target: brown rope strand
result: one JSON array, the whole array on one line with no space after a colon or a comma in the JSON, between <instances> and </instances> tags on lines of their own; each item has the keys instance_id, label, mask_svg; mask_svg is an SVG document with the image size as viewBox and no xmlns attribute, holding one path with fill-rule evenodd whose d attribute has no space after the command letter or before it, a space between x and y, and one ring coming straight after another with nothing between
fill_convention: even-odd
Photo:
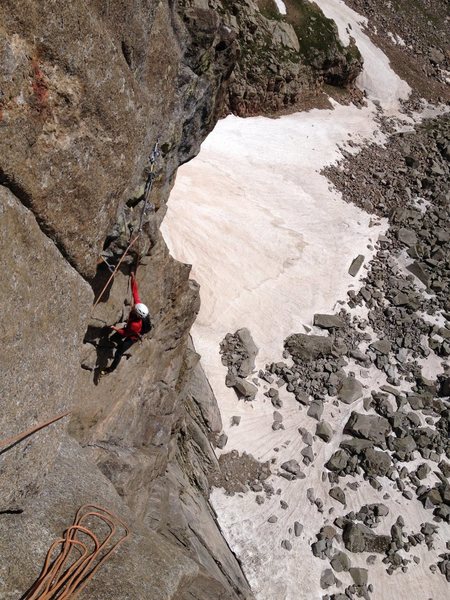
<instances>
[{"instance_id":1,"label":"brown rope strand","mask_svg":"<svg viewBox=\"0 0 450 600\"><path fill-rule=\"evenodd\" d=\"M153 187L155 164L159 155L159 137L154 145L150 158L150 169L148 178L144 190L144 201L140 217L138 230L137 234L130 243L123 254L100 294L93 305L92 313L97 306L110 283L114 278L119 267L133 245L139 238L143 229L145 213L147 208L151 192ZM138 250L136 258L136 262L135 273L137 271L140 259L140 251ZM102 255L101 258L109 267L109 265Z\"/></svg>"},{"instance_id":2,"label":"brown rope strand","mask_svg":"<svg viewBox=\"0 0 450 600\"><path fill-rule=\"evenodd\" d=\"M138 239L140 234L139 234L133 238L129 244L125 251L122 255L115 268L96 300L92 308L92 313L100 301L109 285L114 278L120 266L131 248Z\"/></svg>"},{"instance_id":3,"label":"brown rope strand","mask_svg":"<svg viewBox=\"0 0 450 600\"><path fill-rule=\"evenodd\" d=\"M110 556L129 536L129 531L125 522L103 507L88 504L78 508L73 524L64 532L64 536L54 541L51 545L47 553L42 570L36 582L23 597L23 600L74 600L86 586L101 566ZM108 533L103 533L101 541L98 534L92 532L92 526L87 524L87 520L108 527ZM59 546L59 554L55 559L54 554ZM81 540L80 535L87 536L87 540ZM79 556L74 556L73 551L79 552Z\"/></svg>"},{"instance_id":4,"label":"brown rope strand","mask_svg":"<svg viewBox=\"0 0 450 600\"><path fill-rule=\"evenodd\" d=\"M3 448L4 449L17 443L29 436L61 419L69 415L70 411L57 416L49 420L41 423L27 430L9 438L0 441L0 454Z\"/></svg>"}]
</instances>

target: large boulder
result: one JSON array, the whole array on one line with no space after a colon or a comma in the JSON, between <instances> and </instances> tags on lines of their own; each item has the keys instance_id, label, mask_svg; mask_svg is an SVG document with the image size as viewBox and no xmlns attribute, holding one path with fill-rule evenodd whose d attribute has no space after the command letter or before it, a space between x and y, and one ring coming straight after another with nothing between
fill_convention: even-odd
<instances>
[{"instance_id":1,"label":"large boulder","mask_svg":"<svg viewBox=\"0 0 450 600\"><path fill-rule=\"evenodd\" d=\"M384 417L377 415L366 415L354 412L352 412L351 415L344 428L344 433L360 438L372 441L377 445L384 447L386 446L386 438L391 431L391 427L389 421Z\"/></svg>"},{"instance_id":2,"label":"large boulder","mask_svg":"<svg viewBox=\"0 0 450 600\"><path fill-rule=\"evenodd\" d=\"M320 579L320 585L322 589L326 589L337 584L337 580L331 569L325 569L322 573Z\"/></svg>"},{"instance_id":3,"label":"large boulder","mask_svg":"<svg viewBox=\"0 0 450 600\"><path fill-rule=\"evenodd\" d=\"M254 342L249 330L246 328L241 328L233 334L228 333L222 341L220 345L220 352L222 356L222 363L228 367L228 371L226 383L227 387L233 387L233 382L236 377L244 379L252 373L255 367L255 359L258 352L258 348Z\"/></svg>"},{"instance_id":4,"label":"large boulder","mask_svg":"<svg viewBox=\"0 0 450 600\"><path fill-rule=\"evenodd\" d=\"M318 399L314 399L311 403L308 409L307 414L309 416L317 420L318 422L321 418L324 410L324 405L322 400Z\"/></svg>"},{"instance_id":5,"label":"large boulder","mask_svg":"<svg viewBox=\"0 0 450 600\"><path fill-rule=\"evenodd\" d=\"M358 568L354 567L349 569L350 574L356 586L360 587L365 586L367 585L368 581L368 569L362 568Z\"/></svg>"},{"instance_id":6,"label":"large boulder","mask_svg":"<svg viewBox=\"0 0 450 600\"><path fill-rule=\"evenodd\" d=\"M313 324L318 327L325 329L337 329L345 327L345 322L343 318L336 315L320 314L315 314Z\"/></svg>"},{"instance_id":7,"label":"large boulder","mask_svg":"<svg viewBox=\"0 0 450 600\"><path fill-rule=\"evenodd\" d=\"M294 476L295 477L302 478L303 474L300 467L299 463L294 459L290 459L292 460L287 461L282 464L281 465L281 469Z\"/></svg>"},{"instance_id":8,"label":"large boulder","mask_svg":"<svg viewBox=\"0 0 450 600\"><path fill-rule=\"evenodd\" d=\"M289 336L285 341L285 347L292 356L295 362L300 362L304 361L307 362L312 361L318 358L328 356L332 354L334 338L327 336L321 336L302 334L300 333Z\"/></svg>"},{"instance_id":9,"label":"large boulder","mask_svg":"<svg viewBox=\"0 0 450 600\"><path fill-rule=\"evenodd\" d=\"M399 241L410 247L415 246L418 241L417 235L415 231L403 227L398 230L397 235Z\"/></svg>"},{"instance_id":10,"label":"large boulder","mask_svg":"<svg viewBox=\"0 0 450 600\"><path fill-rule=\"evenodd\" d=\"M291 50L298 52L300 48L299 41L293 27L289 24L282 21L268 21L268 27L270 28L272 36L272 41L283 46L287 49Z\"/></svg>"},{"instance_id":11,"label":"large boulder","mask_svg":"<svg viewBox=\"0 0 450 600\"><path fill-rule=\"evenodd\" d=\"M358 273L364 262L365 258L363 255L358 255L352 262L349 268L348 272L352 277L356 277Z\"/></svg>"},{"instance_id":12,"label":"large boulder","mask_svg":"<svg viewBox=\"0 0 450 600\"><path fill-rule=\"evenodd\" d=\"M355 553L367 552L380 553L385 553L389 547L391 540L390 536L384 535L377 535L369 528L362 524L356 523L349 523L345 525L343 533L343 539L346 549Z\"/></svg>"},{"instance_id":13,"label":"large boulder","mask_svg":"<svg viewBox=\"0 0 450 600\"><path fill-rule=\"evenodd\" d=\"M233 386L239 396L243 397L246 400L254 400L258 389L255 385L242 378L238 377L234 380Z\"/></svg>"},{"instance_id":14,"label":"large boulder","mask_svg":"<svg viewBox=\"0 0 450 600\"><path fill-rule=\"evenodd\" d=\"M375 450L371 448L367 448L363 454L362 467L368 475L372 477L381 476L386 476L388 473L392 465L390 456L385 452Z\"/></svg>"},{"instance_id":15,"label":"large boulder","mask_svg":"<svg viewBox=\"0 0 450 600\"><path fill-rule=\"evenodd\" d=\"M373 448L374 444L370 440L355 438L350 439L341 441L340 447L346 450L351 454L359 454L368 448Z\"/></svg>"},{"instance_id":16,"label":"large boulder","mask_svg":"<svg viewBox=\"0 0 450 600\"><path fill-rule=\"evenodd\" d=\"M242 328L236 331L235 335L240 341L243 351L244 357L239 367L238 374L244 378L251 374L255 367L255 359L258 353L258 349L251 335L250 331L246 328Z\"/></svg>"},{"instance_id":17,"label":"large boulder","mask_svg":"<svg viewBox=\"0 0 450 600\"><path fill-rule=\"evenodd\" d=\"M439 395L441 397L449 397L450 395L450 377L445 377L440 380Z\"/></svg>"},{"instance_id":18,"label":"large boulder","mask_svg":"<svg viewBox=\"0 0 450 600\"><path fill-rule=\"evenodd\" d=\"M345 492L338 486L331 488L329 492L330 497L331 497L339 502L344 505L346 505L346 499Z\"/></svg>"},{"instance_id":19,"label":"large boulder","mask_svg":"<svg viewBox=\"0 0 450 600\"><path fill-rule=\"evenodd\" d=\"M339 449L333 454L325 465L325 467L331 471L338 472L343 471L346 467L351 456L343 449Z\"/></svg>"},{"instance_id":20,"label":"large boulder","mask_svg":"<svg viewBox=\"0 0 450 600\"><path fill-rule=\"evenodd\" d=\"M326 421L323 421L319 422L316 428L316 435L321 438L321 439L327 443L331 440L333 434L333 430L329 424L330 423L324 422Z\"/></svg>"},{"instance_id":21,"label":"large boulder","mask_svg":"<svg viewBox=\"0 0 450 600\"><path fill-rule=\"evenodd\" d=\"M411 435L407 435L400 438L395 438L393 441L393 446L397 454L401 455L404 459L404 456L413 452L416 448L416 443L414 439Z\"/></svg>"},{"instance_id":22,"label":"large boulder","mask_svg":"<svg viewBox=\"0 0 450 600\"><path fill-rule=\"evenodd\" d=\"M377 351L379 353L384 355L388 355L391 350L392 346L392 345L388 339L384 338L383 339L374 341L370 344L370 348Z\"/></svg>"},{"instance_id":23,"label":"large boulder","mask_svg":"<svg viewBox=\"0 0 450 600\"><path fill-rule=\"evenodd\" d=\"M333 569L337 572L348 571L351 565L350 559L349 559L348 555L341 551L338 551L333 557L330 562Z\"/></svg>"},{"instance_id":24,"label":"large boulder","mask_svg":"<svg viewBox=\"0 0 450 600\"><path fill-rule=\"evenodd\" d=\"M428 288L430 278L425 265L426 264L415 261L407 266L407 270L411 272L414 276L418 278L420 282Z\"/></svg>"},{"instance_id":25,"label":"large boulder","mask_svg":"<svg viewBox=\"0 0 450 600\"><path fill-rule=\"evenodd\" d=\"M363 389L362 385L355 377L350 375L343 380L338 392L338 397L340 401L346 404L350 404L356 401L362 397L363 393Z\"/></svg>"}]
</instances>

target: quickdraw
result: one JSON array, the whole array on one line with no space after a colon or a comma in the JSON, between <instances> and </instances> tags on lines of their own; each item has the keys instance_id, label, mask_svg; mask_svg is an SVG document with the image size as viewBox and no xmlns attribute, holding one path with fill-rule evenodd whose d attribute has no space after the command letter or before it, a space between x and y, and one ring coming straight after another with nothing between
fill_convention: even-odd
<instances>
[{"instance_id":1,"label":"quickdraw","mask_svg":"<svg viewBox=\"0 0 450 600\"><path fill-rule=\"evenodd\" d=\"M155 143L149 159L150 167L144 190L144 204L141 213L138 231L136 236L133 237L111 274L96 300L91 311L93 312L97 305L98 305L111 282L114 278L120 266L132 247L138 240L142 232L145 214L148 206L150 194L153 186L155 164L160 154L159 149L159 138ZM111 272L111 266L107 263L110 270ZM139 255L137 261L139 263Z\"/></svg>"}]
</instances>

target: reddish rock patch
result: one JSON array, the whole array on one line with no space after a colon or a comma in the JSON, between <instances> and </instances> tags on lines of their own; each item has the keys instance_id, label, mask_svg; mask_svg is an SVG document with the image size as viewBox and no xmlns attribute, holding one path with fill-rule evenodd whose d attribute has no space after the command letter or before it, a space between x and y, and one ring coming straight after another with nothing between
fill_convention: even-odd
<instances>
[{"instance_id":1,"label":"reddish rock patch","mask_svg":"<svg viewBox=\"0 0 450 600\"><path fill-rule=\"evenodd\" d=\"M48 103L49 91L45 76L40 66L38 58L33 58L32 63L33 77L32 81L33 99L33 106L39 113L43 113L48 107Z\"/></svg>"}]
</instances>

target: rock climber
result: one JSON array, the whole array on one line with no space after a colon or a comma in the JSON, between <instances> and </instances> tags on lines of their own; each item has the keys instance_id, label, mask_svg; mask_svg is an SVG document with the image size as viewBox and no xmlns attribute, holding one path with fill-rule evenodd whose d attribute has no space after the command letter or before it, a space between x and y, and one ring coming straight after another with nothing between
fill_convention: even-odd
<instances>
[{"instance_id":1,"label":"rock climber","mask_svg":"<svg viewBox=\"0 0 450 600\"><path fill-rule=\"evenodd\" d=\"M133 298L133 305L127 322L125 327L121 328L113 326L109 327L115 332L111 338L112 341L116 343L116 349L114 358L111 364L104 372L111 372L115 370L119 364L124 353L136 342L140 339L143 333L143 321L148 319L149 311L146 305L142 303L140 298L136 279L133 273L131 275L131 287Z\"/></svg>"}]
</instances>

